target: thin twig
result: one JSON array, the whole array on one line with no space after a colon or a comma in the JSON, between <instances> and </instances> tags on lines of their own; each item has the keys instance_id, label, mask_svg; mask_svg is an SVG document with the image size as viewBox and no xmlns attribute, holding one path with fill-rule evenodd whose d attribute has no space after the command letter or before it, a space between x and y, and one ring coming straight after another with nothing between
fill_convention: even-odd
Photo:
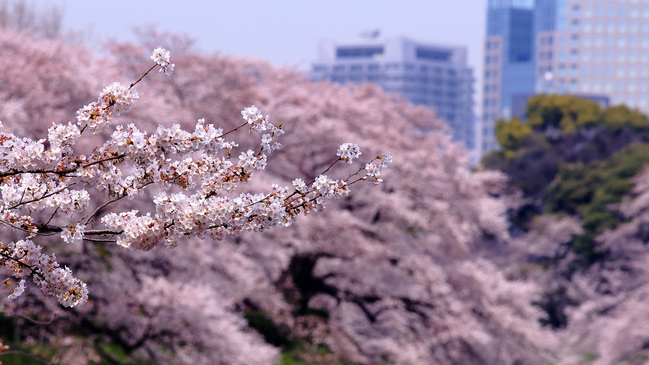
<instances>
[{"instance_id":1,"label":"thin twig","mask_svg":"<svg viewBox=\"0 0 649 365\"><path fill-rule=\"evenodd\" d=\"M133 88L136 84L140 82L145 76L157 66L159 65L155 64L147 71L136 81L132 83L129 87L129 89Z\"/></svg>"},{"instance_id":2,"label":"thin twig","mask_svg":"<svg viewBox=\"0 0 649 365\"><path fill-rule=\"evenodd\" d=\"M20 202L6 209L10 210L14 209L22 205L24 205L42 200L49 197L57 194L65 190L70 188L70 187L75 185L77 183L73 183L58 190L53 192L44 194L43 196L26 201L22 201L22 197Z\"/></svg>"},{"instance_id":3,"label":"thin twig","mask_svg":"<svg viewBox=\"0 0 649 365\"><path fill-rule=\"evenodd\" d=\"M248 123L246 122L239 126L219 136L221 138L229 134L234 132L243 127L247 125Z\"/></svg>"},{"instance_id":4,"label":"thin twig","mask_svg":"<svg viewBox=\"0 0 649 365\"><path fill-rule=\"evenodd\" d=\"M54 312L52 317L49 321L43 322L45 321L39 321L35 320L30 317L20 313L10 313L4 312L7 314L13 316L18 316L22 318L26 319L35 324L42 325L48 325L52 323L57 317L58 316L58 312Z\"/></svg>"},{"instance_id":5,"label":"thin twig","mask_svg":"<svg viewBox=\"0 0 649 365\"><path fill-rule=\"evenodd\" d=\"M46 360L37 356L25 352L19 351L14 351L6 351L0 352L0 356L2 355L17 354L27 356L33 359L48 365L53 365L53 363Z\"/></svg>"}]
</instances>

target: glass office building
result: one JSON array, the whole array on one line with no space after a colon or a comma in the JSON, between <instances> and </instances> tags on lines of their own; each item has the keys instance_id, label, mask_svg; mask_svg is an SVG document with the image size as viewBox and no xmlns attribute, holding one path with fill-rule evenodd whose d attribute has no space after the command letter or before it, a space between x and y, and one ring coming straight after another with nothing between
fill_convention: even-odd
<instances>
[{"instance_id":1,"label":"glass office building","mask_svg":"<svg viewBox=\"0 0 649 365\"><path fill-rule=\"evenodd\" d=\"M494 120L500 117L511 117L511 101L531 88L536 93L568 93L593 99L601 103L623 104L649 114L649 0L539 0L533 1L489 0L487 19L487 36L485 42L485 68L481 143L482 153L497 147L493 136ZM533 56L526 69L507 64L505 60L510 59L512 50L517 48L523 53L530 49ZM520 38L528 38L530 47L511 45L516 42L511 34L520 32ZM531 28L533 35L530 40L527 36Z\"/></svg>"},{"instance_id":2,"label":"glass office building","mask_svg":"<svg viewBox=\"0 0 649 365\"><path fill-rule=\"evenodd\" d=\"M479 141L479 147L483 153L497 147L495 135L495 124L498 118L509 118L512 114L512 103L515 94L532 94L535 90L536 81L535 76L534 5L532 0L489 0L488 7L483 81L482 126Z\"/></svg>"},{"instance_id":3,"label":"glass office building","mask_svg":"<svg viewBox=\"0 0 649 365\"><path fill-rule=\"evenodd\" d=\"M373 82L387 92L398 93L411 103L433 107L437 113L451 128L455 139L463 142L468 149L472 150L476 149L476 121L473 111L473 86L474 80L471 69L467 65L467 48L424 43L402 38L379 38L377 36L351 40L325 41L320 43L318 60L312 66L310 77L313 81L330 80L340 84L353 83Z\"/></svg>"}]
</instances>

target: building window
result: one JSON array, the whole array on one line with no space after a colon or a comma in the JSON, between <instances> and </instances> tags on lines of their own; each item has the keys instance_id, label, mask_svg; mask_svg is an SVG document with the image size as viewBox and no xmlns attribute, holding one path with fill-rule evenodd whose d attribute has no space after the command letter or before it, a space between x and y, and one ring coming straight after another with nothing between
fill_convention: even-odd
<instances>
[{"instance_id":1,"label":"building window","mask_svg":"<svg viewBox=\"0 0 649 365\"><path fill-rule=\"evenodd\" d=\"M344 72L345 70L345 66L343 65L336 65L333 67L333 71L336 72Z\"/></svg>"},{"instance_id":2,"label":"building window","mask_svg":"<svg viewBox=\"0 0 649 365\"><path fill-rule=\"evenodd\" d=\"M371 58L379 56L382 56L384 51L382 45L377 47L341 47L337 48L336 53L336 58Z\"/></svg>"},{"instance_id":3,"label":"building window","mask_svg":"<svg viewBox=\"0 0 649 365\"><path fill-rule=\"evenodd\" d=\"M353 72L361 72L363 68L362 65L351 65L350 70Z\"/></svg>"},{"instance_id":4,"label":"building window","mask_svg":"<svg viewBox=\"0 0 649 365\"><path fill-rule=\"evenodd\" d=\"M611 22L610 21L607 25L607 32L611 33L615 31L615 23Z\"/></svg>"},{"instance_id":5,"label":"building window","mask_svg":"<svg viewBox=\"0 0 649 365\"><path fill-rule=\"evenodd\" d=\"M416 50L416 58L429 60L446 62L450 60L452 53L448 51L436 49L418 47Z\"/></svg>"},{"instance_id":6,"label":"building window","mask_svg":"<svg viewBox=\"0 0 649 365\"><path fill-rule=\"evenodd\" d=\"M577 36L573 36L571 40L571 44L574 48L575 47L579 46L579 38Z\"/></svg>"},{"instance_id":7,"label":"building window","mask_svg":"<svg viewBox=\"0 0 649 365\"><path fill-rule=\"evenodd\" d=\"M376 71L380 70L380 65L378 64L369 64L368 66L368 70L371 71Z\"/></svg>"},{"instance_id":8,"label":"building window","mask_svg":"<svg viewBox=\"0 0 649 365\"><path fill-rule=\"evenodd\" d=\"M573 21L571 27L572 31L577 32L579 31L579 22L575 21Z\"/></svg>"}]
</instances>

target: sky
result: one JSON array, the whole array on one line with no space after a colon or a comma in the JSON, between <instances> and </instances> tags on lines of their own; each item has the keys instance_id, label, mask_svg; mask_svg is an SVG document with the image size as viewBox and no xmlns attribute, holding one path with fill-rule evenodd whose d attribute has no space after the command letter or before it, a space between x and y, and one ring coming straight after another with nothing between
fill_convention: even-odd
<instances>
[{"instance_id":1,"label":"sky","mask_svg":"<svg viewBox=\"0 0 649 365\"><path fill-rule=\"evenodd\" d=\"M56 5L62 10L64 27L83 32L90 41L97 42L109 38L124 40L134 39L133 27L154 25L158 30L185 34L196 40L198 48L206 53L216 51L225 55L250 56L267 60L278 66L290 66L306 70L317 55L318 42L323 39L342 39L357 38L360 32L379 29L384 37L404 36L419 41L450 45L459 45L468 47L468 62L474 71L476 95L475 100L480 100L483 46L486 17L486 0L249 0L187 0L183 1L121 0L102 1L92 0L30 0L37 5Z\"/></svg>"}]
</instances>

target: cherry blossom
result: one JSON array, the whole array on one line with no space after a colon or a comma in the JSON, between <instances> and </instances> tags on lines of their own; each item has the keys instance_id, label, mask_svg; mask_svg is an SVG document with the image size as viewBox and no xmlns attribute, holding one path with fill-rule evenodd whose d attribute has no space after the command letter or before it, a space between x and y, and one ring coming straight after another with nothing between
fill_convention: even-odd
<instances>
[{"instance_id":1,"label":"cherry blossom","mask_svg":"<svg viewBox=\"0 0 649 365\"><path fill-rule=\"evenodd\" d=\"M367 178L355 177L361 170L351 173L347 179L334 181L321 174L310 186L298 177L291 188L273 184L267 193L230 195L240 184L249 182L256 172L267 168L267 154L281 147L274 139L284 133L281 126L276 126L254 105L240 111L245 123L227 132L199 118L193 132L183 130L177 123L168 128L160 126L153 132L142 131L135 124L117 125L108 139L84 155L76 151L75 144L88 135L85 130L97 135L111 124L113 117L129 111L140 98L134 86L156 66L168 76L174 68L169 59L169 51L157 47L150 58L156 63L140 79L128 86L115 82L104 88L97 100L77 110L77 124L54 124L49 128L47 141L18 137L10 133L0 133L0 188L1 198L0 223L25 232L29 236L23 240L0 245L0 266L7 267L16 278L31 276L44 293L57 297L61 305L71 307L86 303L88 293L86 284L73 276L70 269L59 265L54 254L48 256L32 240L41 235L59 233L62 240L72 245L86 240L115 243L129 250L150 250L163 242L168 247L175 247L179 238L191 236L221 240L228 235L238 235L244 231L262 231L280 225L289 227L297 218L298 214L324 210L327 200L347 195L351 184ZM134 199L152 185L182 191L169 194L163 191L154 196L155 211L141 213L137 210L109 213L99 218L101 209L124 198ZM244 127L261 134L261 148L257 151L250 149L240 152L237 161L232 159L232 151L239 144L226 140L225 136ZM356 144L344 143L327 171L340 161L349 164L362 153ZM109 201L102 206L89 212L90 190L105 191ZM54 211L46 222L35 221L32 212L45 210ZM370 181L377 182L379 166L366 171ZM69 220L80 215L80 220L61 225L54 217L63 216ZM15 298L24 292L24 279L9 297Z\"/></svg>"}]
</instances>

